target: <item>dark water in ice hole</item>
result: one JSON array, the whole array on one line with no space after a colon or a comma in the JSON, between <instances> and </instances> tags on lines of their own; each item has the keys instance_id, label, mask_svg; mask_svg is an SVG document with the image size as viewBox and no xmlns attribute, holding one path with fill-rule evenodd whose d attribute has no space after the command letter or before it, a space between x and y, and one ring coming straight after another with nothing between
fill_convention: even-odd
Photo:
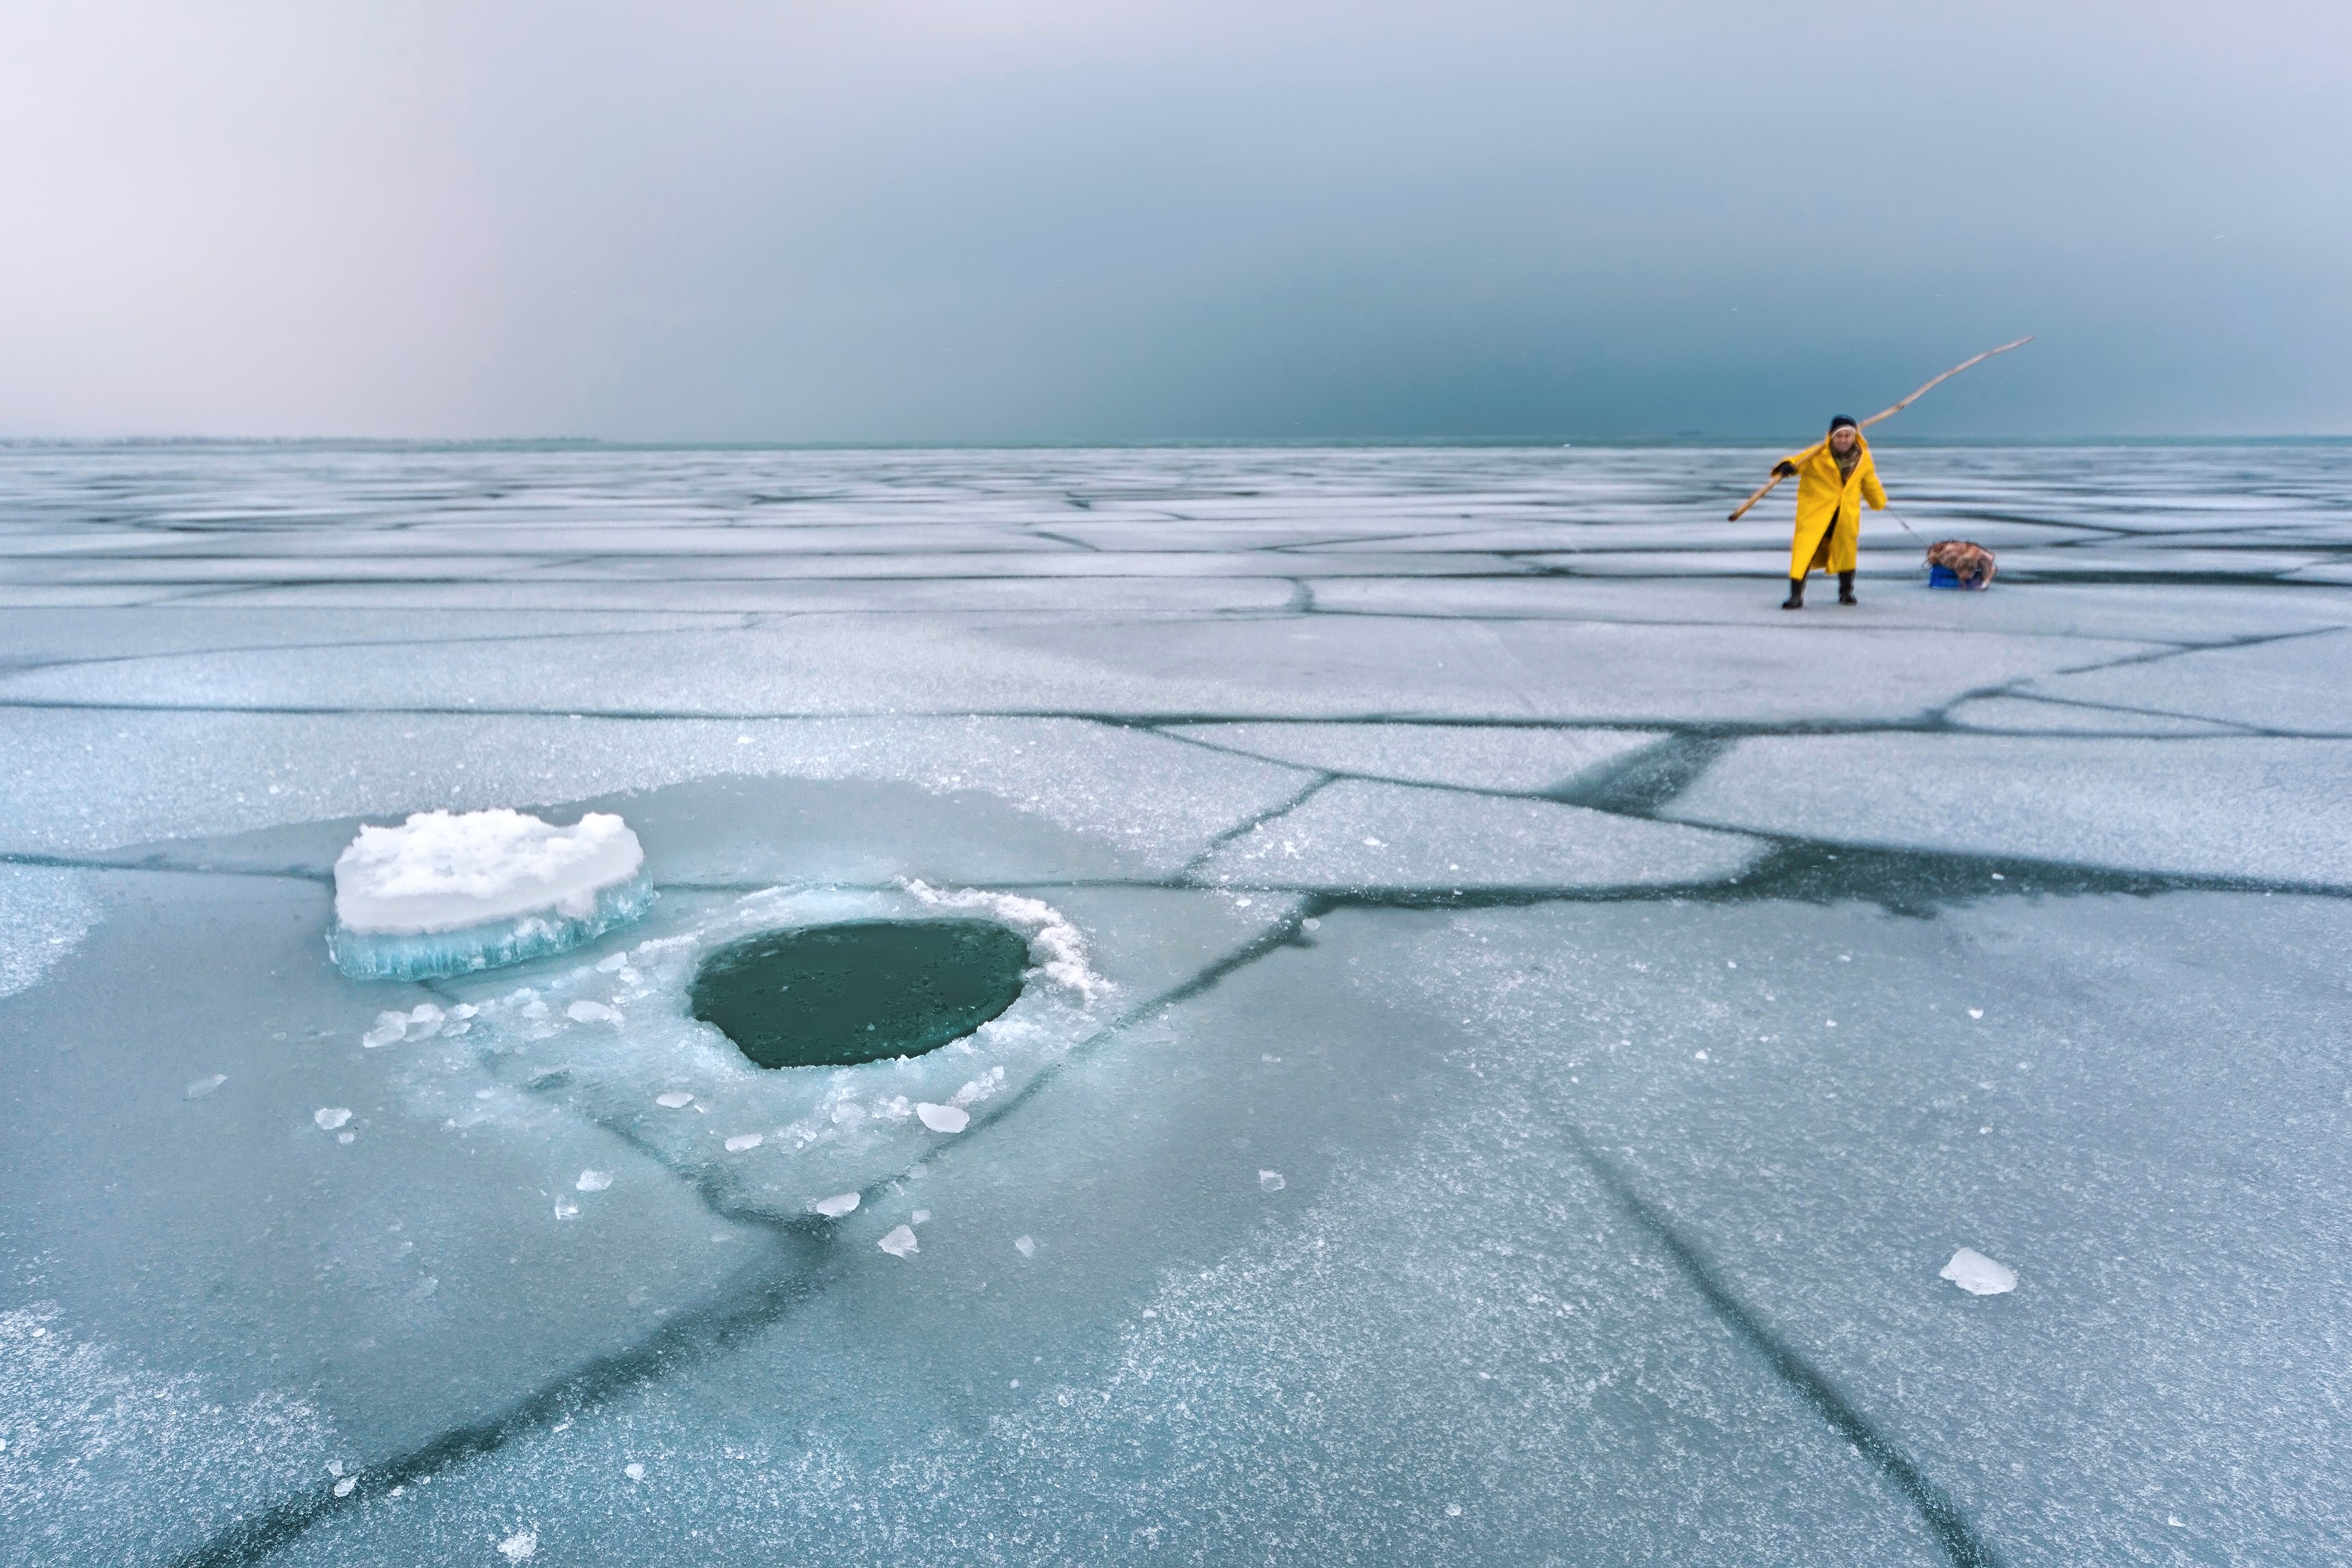
<instances>
[{"instance_id":1,"label":"dark water in ice hole","mask_svg":"<svg viewBox=\"0 0 2352 1568\"><path fill-rule=\"evenodd\" d=\"M763 933L735 942L710 954L696 975L690 996L692 1015L719 1028L753 1061L765 1068L848 1065L929 1051L970 1033L1005 1011L1019 995L1028 961L1027 943L1018 934L986 921L866 921Z\"/></svg>"}]
</instances>

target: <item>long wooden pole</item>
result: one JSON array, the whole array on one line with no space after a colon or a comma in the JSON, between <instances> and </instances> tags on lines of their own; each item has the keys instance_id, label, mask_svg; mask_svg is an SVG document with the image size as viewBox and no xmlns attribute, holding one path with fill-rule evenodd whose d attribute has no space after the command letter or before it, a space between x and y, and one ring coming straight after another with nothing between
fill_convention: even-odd
<instances>
[{"instance_id":1,"label":"long wooden pole","mask_svg":"<svg viewBox=\"0 0 2352 1568\"><path fill-rule=\"evenodd\" d=\"M2029 335L1979 353L1929 380L1899 402L1859 423L1865 428L1899 412L1937 384L1987 359L2010 351L2033 340ZM1729 521L1737 521L1775 489L1786 476L1776 472L1764 485L1752 494L1729 514Z\"/></svg>"}]
</instances>

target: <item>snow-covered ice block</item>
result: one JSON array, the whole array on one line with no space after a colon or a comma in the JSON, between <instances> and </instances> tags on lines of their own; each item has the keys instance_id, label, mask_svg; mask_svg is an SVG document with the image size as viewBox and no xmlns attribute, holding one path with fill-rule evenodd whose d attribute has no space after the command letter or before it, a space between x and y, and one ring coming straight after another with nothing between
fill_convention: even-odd
<instances>
[{"instance_id":1,"label":"snow-covered ice block","mask_svg":"<svg viewBox=\"0 0 2352 1568\"><path fill-rule=\"evenodd\" d=\"M400 827L363 826L335 862L335 926L329 943L338 967L355 979L417 979L496 967L564 951L641 917L656 895L643 875L644 853L635 834L615 815L590 812L568 828L507 808L455 814L439 810L411 815Z\"/></svg>"}]
</instances>

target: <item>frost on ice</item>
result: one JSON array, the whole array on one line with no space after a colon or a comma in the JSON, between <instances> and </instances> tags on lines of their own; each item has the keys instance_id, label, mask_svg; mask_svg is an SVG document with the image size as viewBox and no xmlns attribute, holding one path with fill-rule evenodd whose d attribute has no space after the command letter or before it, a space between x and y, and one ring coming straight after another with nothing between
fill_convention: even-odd
<instances>
[{"instance_id":1,"label":"frost on ice","mask_svg":"<svg viewBox=\"0 0 2352 1568\"><path fill-rule=\"evenodd\" d=\"M335 928L329 945L340 968L358 979L418 979L497 966L565 950L641 916L654 896L643 875L643 847L618 816L590 812L568 828L505 808L459 814L438 810L411 815L401 827L364 826L335 862Z\"/></svg>"},{"instance_id":2,"label":"frost on ice","mask_svg":"<svg viewBox=\"0 0 2352 1568\"><path fill-rule=\"evenodd\" d=\"M2014 1270L1969 1247L1958 1248L1939 1274L1939 1278L1949 1280L1969 1293L1979 1296L2006 1293L2017 1288L2018 1277Z\"/></svg>"},{"instance_id":3,"label":"frost on ice","mask_svg":"<svg viewBox=\"0 0 2352 1568\"><path fill-rule=\"evenodd\" d=\"M510 1563L520 1563L529 1560L535 1554L537 1542L536 1530L521 1530L505 1538L498 1543L498 1551Z\"/></svg>"}]
</instances>

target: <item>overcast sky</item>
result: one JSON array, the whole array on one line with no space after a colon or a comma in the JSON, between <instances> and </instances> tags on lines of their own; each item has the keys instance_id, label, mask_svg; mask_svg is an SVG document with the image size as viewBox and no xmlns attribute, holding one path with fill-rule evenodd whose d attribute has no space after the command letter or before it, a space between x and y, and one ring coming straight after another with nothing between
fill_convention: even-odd
<instances>
[{"instance_id":1,"label":"overcast sky","mask_svg":"<svg viewBox=\"0 0 2352 1568\"><path fill-rule=\"evenodd\" d=\"M2352 6L2342 0L1971 0L1963 4L1618 3L832 0L829 4L13 4L0 11L0 436L161 434L923 442L1811 434L1834 412L1866 415L1969 353L2029 331L2039 341L1932 393L1887 435L2352 433Z\"/></svg>"}]
</instances>

